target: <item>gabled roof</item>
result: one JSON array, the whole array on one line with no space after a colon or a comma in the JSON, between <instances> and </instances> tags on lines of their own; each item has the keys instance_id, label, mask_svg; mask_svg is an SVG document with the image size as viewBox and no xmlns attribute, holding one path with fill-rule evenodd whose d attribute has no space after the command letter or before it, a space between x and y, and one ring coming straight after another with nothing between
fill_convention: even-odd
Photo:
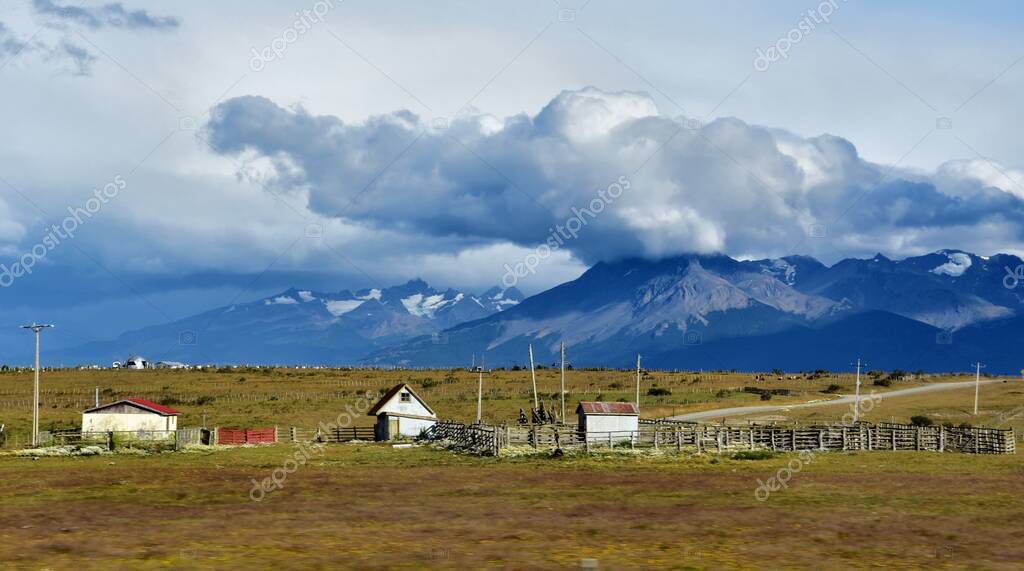
<instances>
[{"instance_id":1,"label":"gabled roof","mask_svg":"<svg viewBox=\"0 0 1024 571\"><path fill-rule=\"evenodd\" d=\"M406 390L419 401L421 405L427 409L432 415L436 416L436 412L408 385L403 383L391 388L368 412L367 415L372 416L376 416L381 408L382 408L402 390Z\"/></svg>"},{"instance_id":2,"label":"gabled roof","mask_svg":"<svg viewBox=\"0 0 1024 571\"><path fill-rule=\"evenodd\" d=\"M581 413L595 415L639 415L639 411L636 403L620 402L584 402L580 401L577 410L577 414Z\"/></svg>"},{"instance_id":3,"label":"gabled roof","mask_svg":"<svg viewBox=\"0 0 1024 571\"><path fill-rule=\"evenodd\" d=\"M98 412L111 407L123 404L128 404L140 408L165 416L176 416L181 414L178 410L144 399L135 397L124 399L115 402L102 405L85 410L84 413Z\"/></svg>"}]
</instances>

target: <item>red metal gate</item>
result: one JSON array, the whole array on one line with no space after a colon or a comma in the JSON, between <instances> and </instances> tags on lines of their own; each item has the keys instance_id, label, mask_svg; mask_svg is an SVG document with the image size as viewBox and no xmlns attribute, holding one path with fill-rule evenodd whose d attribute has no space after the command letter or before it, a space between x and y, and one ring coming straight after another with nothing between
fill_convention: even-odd
<instances>
[{"instance_id":1,"label":"red metal gate","mask_svg":"<svg viewBox=\"0 0 1024 571\"><path fill-rule=\"evenodd\" d=\"M240 429L219 428L217 432L217 443L221 445L265 444L271 444L276 443L276 428L272 427L268 428Z\"/></svg>"}]
</instances>

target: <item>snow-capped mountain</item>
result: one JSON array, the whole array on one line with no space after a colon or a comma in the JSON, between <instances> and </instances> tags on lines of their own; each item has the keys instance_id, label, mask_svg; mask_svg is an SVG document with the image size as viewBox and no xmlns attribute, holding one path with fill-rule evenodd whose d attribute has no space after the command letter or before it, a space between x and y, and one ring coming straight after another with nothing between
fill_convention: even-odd
<instances>
[{"instance_id":1,"label":"snow-capped mountain","mask_svg":"<svg viewBox=\"0 0 1024 571\"><path fill-rule=\"evenodd\" d=\"M367 361L374 364L419 365L451 364L456 356L486 351L492 362L522 362L526 344L531 343L542 362L555 356L562 340L569 346L576 364L596 366L628 366L638 352L648 356L650 366L699 368L716 367L842 368L858 349L876 353L875 365L911 368L960 368L973 358L998 359L1020 336L987 341L985 331L1007 331L1024 309L1024 283L1013 289L1004 282L1008 272L1022 265L1019 257L1004 255L987 258L950 250L896 261L878 255L870 259L846 259L830 267L803 255L777 259L740 261L724 256L682 256L659 261L633 260L597 264L578 279L532 297L505 312L443 331L440 339L417 339L375 353Z\"/></svg>"},{"instance_id":2,"label":"snow-capped mountain","mask_svg":"<svg viewBox=\"0 0 1024 571\"><path fill-rule=\"evenodd\" d=\"M416 278L402 285L381 289L346 290L330 293L293 288L255 301L229 305L175 322L129 332L110 342L93 343L64 352L61 358L86 362L110 361L131 352L146 355L151 361L164 360L228 363L304 363L353 364L372 351L422 335L427 335L469 321L477 320L519 303L524 297L516 288L494 288L477 296L452 289L437 290Z\"/></svg>"}]
</instances>

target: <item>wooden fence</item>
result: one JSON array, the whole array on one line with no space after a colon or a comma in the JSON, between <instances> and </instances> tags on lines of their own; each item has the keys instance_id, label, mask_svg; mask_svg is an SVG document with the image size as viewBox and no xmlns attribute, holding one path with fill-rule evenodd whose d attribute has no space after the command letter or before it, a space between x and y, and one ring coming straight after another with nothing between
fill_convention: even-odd
<instances>
[{"instance_id":1,"label":"wooden fence","mask_svg":"<svg viewBox=\"0 0 1024 571\"><path fill-rule=\"evenodd\" d=\"M337 427L328 431L323 431L318 429L314 435L314 439L320 442L331 443L338 443L354 441L371 441L375 440L375 436L374 427Z\"/></svg>"},{"instance_id":2,"label":"wooden fence","mask_svg":"<svg viewBox=\"0 0 1024 571\"><path fill-rule=\"evenodd\" d=\"M453 448L473 453L495 454L508 445L524 445L539 449L581 449L587 451L595 449L620 447L686 450L721 453L749 450L768 450L780 452L809 451L923 451L983 454L1015 454L1015 436L1012 429L960 427L924 427L887 423L876 424L860 423L849 426L727 426L665 421L642 422L638 430L588 433L568 424L511 426L466 425L444 420L427 433L431 440L444 442Z\"/></svg>"},{"instance_id":3,"label":"wooden fence","mask_svg":"<svg viewBox=\"0 0 1024 571\"><path fill-rule=\"evenodd\" d=\"M442 443L451 448L470 453L486 455L498 455L501 449L508 446L507 430L499 426L491 426L483 424L472 424L468 425L452 421L441 421L427 429L426 436L428 440Z\"/></svg>"}]
</instances>

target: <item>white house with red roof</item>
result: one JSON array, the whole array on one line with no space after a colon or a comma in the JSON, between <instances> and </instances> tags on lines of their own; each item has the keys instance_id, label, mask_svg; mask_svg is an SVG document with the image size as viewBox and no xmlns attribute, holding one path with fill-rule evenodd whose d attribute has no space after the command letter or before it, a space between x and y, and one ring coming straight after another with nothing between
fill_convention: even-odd
<instances>
[{"instance_id":1,"label":"white house with red roof","mask_svg":"<svg viewBox=\"0 0 1024 571\"><path fill-rule=\"evenodd\" d=\"M121 432L173 431L177 429L177 417L182 413L169 407L143 399L133 397L102 405L82 411L82 432L106 432L110 431Z\"/></svg>"},{"instance_id":2,"label":"white house with red roof","mask_svg":"<svg viewBox=\"0 0 1024 571\"><path fill-rule=\"evenodd\" d=\"M585 432L589 441L620 441L633 439L639 429L639 409L635 403L621 402L580 402L577 409L579 431Z\"/></svg>"}]
</instances>

